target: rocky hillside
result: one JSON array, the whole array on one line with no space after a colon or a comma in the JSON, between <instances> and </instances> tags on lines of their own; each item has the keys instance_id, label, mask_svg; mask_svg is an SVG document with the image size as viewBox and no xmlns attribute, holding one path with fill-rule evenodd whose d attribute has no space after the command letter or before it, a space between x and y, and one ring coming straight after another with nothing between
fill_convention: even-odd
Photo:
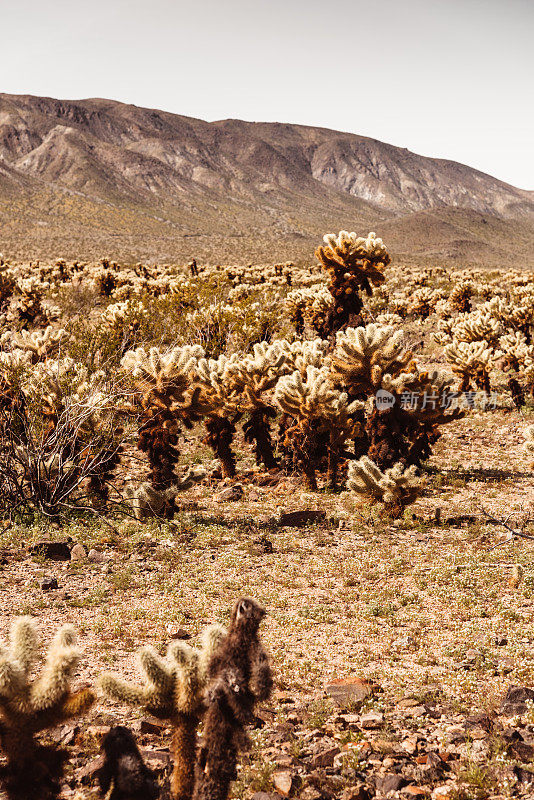
<instances>
[{"instance_id":1,"label":"rocky hillside","mask_svg":"<svg viewBox=\"0 0 534 800\"><path fill-rule=\"evenodd\" d=\"M527 265L534 240L534 195L456 162L427 158L373 139L324 129L285 124L257 123L228 120L213 123L101 99L67 101L27 96L0 95L0 250L13 257L85 257L108 254L119 258L180 260L193 255L209 260L309 258L321 234L328 229L374 229L384 236L396 257L425 262L501 264L515 259Z\"/></svg>"}]
</instances>

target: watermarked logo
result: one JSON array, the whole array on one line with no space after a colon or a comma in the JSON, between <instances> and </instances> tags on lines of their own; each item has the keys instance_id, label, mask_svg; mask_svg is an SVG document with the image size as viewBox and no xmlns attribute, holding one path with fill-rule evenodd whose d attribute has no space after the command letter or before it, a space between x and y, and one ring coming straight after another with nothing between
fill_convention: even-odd
<instances>
[{"instance_id":1,"label":"watermarked logo","mask_svg":"<svg viewBox=\"0 0 534 800\"><path fill-rule=\"evenodd\" d=\"M438 409L447 410L463 409L492 410L497 409L498 397L497 392L474 391L456 392L445 390L440 394L433 392L418 392L406 390L402 392L398 400L400 407L404 410L411 411L429 409L434 410ZM377 410L384 410L392 408L397 401L395 395L383 389L379 389L374 397Z\"/></svg>"}]
</instances>

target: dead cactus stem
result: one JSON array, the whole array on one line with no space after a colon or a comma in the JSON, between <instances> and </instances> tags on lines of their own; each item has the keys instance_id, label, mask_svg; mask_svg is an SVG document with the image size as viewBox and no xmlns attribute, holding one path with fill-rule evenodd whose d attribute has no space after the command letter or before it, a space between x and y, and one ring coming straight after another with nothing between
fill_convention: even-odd
<instances>
[{"instance_id":1,"label":"dead cactus stem","mask_svg":"<svg viewBox=\"0 0 534 800\"><path fill-rule=\"evenodd\" d=\"M256 461L259 466L262 462L266 469L275 469L278 465L274 455L270 426L270 421L276 417L276 411L271 408L261 408L251 412L249 418L243 425L243 430L246 442L254 445Z\"/></svg>"},{"instance_id":2,"label":"dead cactus stem","mask_svg":"<svg viewBox=\"0 0 534 800\"><path fill-rule=\"evenodd\" d=\"M233 437L235 433L235 422L221 415L213 414L207 419L206 424L207 435L202 442L211 447L214 452L219 459L221 464L221 469L223 477L234 477L236 473L235 456L231 448Z\"/></svg>"}]
</instances>

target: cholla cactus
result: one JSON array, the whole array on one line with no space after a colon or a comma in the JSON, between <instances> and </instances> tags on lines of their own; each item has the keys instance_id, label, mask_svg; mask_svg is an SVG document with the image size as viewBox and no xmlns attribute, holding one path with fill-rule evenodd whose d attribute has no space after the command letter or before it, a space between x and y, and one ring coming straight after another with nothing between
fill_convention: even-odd
<instances>
[{"instance_id":1,"label":"cholla cactus","mask_svg":"<svg viewBox=\"0 0 534 800\"><path fill-rule=\"evenodd\" d=\"M333 295L324 285L319 284L311 287L303 287L288 293L285 300L291 319L295 324L295 329L297 336L301 336L304 331L305 321L321 336L328 336L330 332L330 321L334 303Z\"/></svg>"},{"instance_id":2,"label":"cholla cactus","mask_svg":"<svg viewBox=\"0 0 534 800\"><path fill-rule=\"evenodd\" d=\"M455 285L449 296L449 304L453 309L462 313L471 311L471 298L474 293L475 289L473 282L469 280L462 280Z\"/></svg>"},{"instance_id":3,"label":"cholla cactus","mask_svg":"<svg viewBox=\"0 0 534 800\"><path fill-rule=\"evenodd\" d=\"M71 718L85 714L95 701L95 694L87 688L73 693L70 688L70 683L80 658L80 652L76 645L76 634L73 626L65 625L59 630L48 649L43 669L39 677L32 680L30 674L39 654L39 646L35 622L31 617L19 617L12 623L9 646L0 648L0 743L7 757L13 780L22 797L39 796L38 785L43 776L44 765L40 757L44 750L38 746L34 738L36 734Z\"/></svg>"},{"instance_id":4,"label":"cholla cactus","mask_svg":"<svg viewBox=\"0 0 534 800\"><path fill-rule=\"evenodd\" d=\"M42 305L41 306L44 291L49 288L49 284L38 280L34 278L23 278L17 282L15 295L14 293L10 306L9 315L10 319L17 320L27 325L35 324L40 317L44 316Z\"/></svg>"},{"instance_id":5,"label":"cholla cactus","mask_svg":"<svg viewBox=\"0 0 534 800\"><path fill-rule=\"evenodd\" d=\"M121 369L130 374L137 392L130 410L139 413L139 449L147 453L151 468L151 478L154 489L159 492L169 489L175 481L174 469L179 459L178 440L180 429L180 418L188 427L195 412L195 395L191 393L198 358L205 354L201 346L183 346L161 353L155 346L147 352L143 347L126 353L121 362ZM168 513L173 514L170 507Z\"/></svg>"},{"instance_id":6,"label":"cholla cactus","mask_svg":"<svg viewBox=\"0 0 534 800\"><path fill-rule=\"evenodd\" d=\"M69 337L68 333L63 329L55 329L48 325L47 329L30 332L24 330L11 336L11 344L16 348L27 351L31 354L33 363L36 363L52 356L59 350L61 343L65 343Z\"/></svg>"},{"instance_id":7,"label":"cholla cactus","mask_svg":"<svg viewBox=\"0 0 534 800\"><path fill-rule=\"evenodd\" d=\"M282 374L292 368L293 355L285 340L273 344L259 343L254 345L252 354L244 357L227 366L226 372L229 391L237 398L236 409L239 413L248 413L249 417L243 426L246 441L254 445L257 464L263 463L267 469L275 468L277 464L273 450L270 427L270 422L276 415L276 411L270 401L270 394Z\"/></svg>"},{"instance_id":8,"label":"cholla cactus","mask_svg":"<svg viewBox=\"0 0 534 800\"><path fill-rule=\"evenodd\" d=\"M286 430L285 445L292 448L303 468L308 488L314 492L317 488L314 461L314 451L320 444L322 438L326 438L328 457L327 481L330 488L336 488L338 462L341 448L347 438L355 436L359 427L354 417L363 407L363 403L356 400L351 403L347 394L332 387L328 368L308 366L304 379L299 371L280 379L276 386L274 401L286 415L296 420L296 424Z\"/></svg>"},{"instance_id":9,"label":"cholla cactus","mask_svg":"<svg viewBox=\"0 0 534 800\"><path fill-rule=\"evenodd\" d=\"M14 278L10 272L6 270L2 271L0 269L0 309L3 309L7 304L13 293L15 286L15 282Z\"/></svg>"},{"instance_id":10,"label":"cholla cactus","mask_svg":"<svg viewBox=\"0 0 534 800\"><path fill-rule=\"evenodd\" d=\"M323 237L325 244L317 249L316 256L328 274L330 279L328 288L334 299L334 305L327 319L325 328L331 333L335 332L352 323L362 322L359 316L363 304L360 293L363 289L368 295L372 295L372 286L378 286L385 281L383 270L390 262L390 257L381 239L375 237L375 233L369 233L367 238L359 237L353 232L341 231L338 235L328 234Z\"/></svg>"},{"instance_id":11,"label":"cholla cactus","mask_svg":"<svg viewBox=\"0 0 534 800\"><path fill-rule=\"evenodd\" d=\"M470 391L473 381L478 388L488 393L491 391L490 374L494 363L501 355L500 351L495 352L483 342L454 342L444 348L445 359L451 364L452 371L462 379L457 390L463 392Z\"/></svg>"},{"instance_id":12,"label":"cholla cactus","mask_svg":"<svg viewBox=\"0 0 534 800\"><path fill-rule=\"evenodd\" d=\"M527 388L530 384L531 368L534 358L534 346L527 344L526 336L520 331L502 335L499 340L499 347L503 356L500 362L503 370L509 372L508 385L514 404L518 410L525 405L525 384Z\"/></svg>"},{"instance_id":13,"label":"cholla cactus","mask_svg":"<svg viewBox=\"0 0 534 800\"><path fill-rule=\"evenodd\" d=\"M439 300L443 299L443 293L438 290L433 290L427 287L424 287L417 290L413 293L412 299L408 309L410 313L423 319L425 319L434 312L437 304Z\"/></svg>"},{"instance_id":14,"label":"cholla cactus","mask_svg":"<svg viewBox=\"0 0 534 800\"><path fill-rule=\"evenodd\" d=\"M501 323L489 314L482 311L477 311L459 318L452 326L453 338L459 342L473 342L480 341L485 342L489 345L494 346L497 342L502 331Z\"/></svg>"},{"instance_id":15,"label":"cholla cactus","mask_svg":"<svg viewBox=\"0 0 534 800\"><path fill-rule=\"evenodd\" d=\"M207 680L210 659L226 635L225 629L217 624L207 628L203 633L201 647L198 651L182 641L172 642L168 648L166 658L161 658L152 647L145 647L139 650L138 656L141 669L145 676L144 685L140 686L125 681L119 676L107 673L100 677L99 684L106 694L121 702L139 706L158 718L169 721L173 728L172 750L174 758L174 768L170 784L174 800L190 800L193 790L196 741L196 731L203 709L203 695Z\"/></svg>"},{"instance_id":16,"label":"cholla cactus","mask_svg":"<svg viewBox=\"0 0 534 800\"><path fill-rule=\"evenodd\" d=\"M332 372L334 381L343 387L353 397L365 397L376 392L380 388L383 376L387 373L395 375L410 364L414 355L403 346L404 334L402 330L395 331L393 327L370 324L365 327L350 328L336 335L336 344L332 357Z\"/></svg>"},{"instance_id":17,"label":"cholla cactus","mask_svg":"<svg viewBox=\"0 0 534 800\"><path fill-rule=\"evenodd\" d=\"M425 480L417 474L415 465L406 469L401 463L397 463L392 467L383 472L367 456L363 456L360 460L349 464L347 488L359 494L368 495L375 501L382 501L386 510L392 517L397 518L401 516L406 506L414 502L424 490Z\"/></svg>"}]
</instances>

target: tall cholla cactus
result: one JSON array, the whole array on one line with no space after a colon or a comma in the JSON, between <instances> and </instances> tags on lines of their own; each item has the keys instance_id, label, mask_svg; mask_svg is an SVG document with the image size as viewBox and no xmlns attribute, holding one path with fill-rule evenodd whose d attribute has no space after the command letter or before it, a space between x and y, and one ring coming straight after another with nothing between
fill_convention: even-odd
<instances>
[{"instance_id":1,"label":"tall cholla cactus","mask_svg":"<svg viewBox=\"0 0 534 800\"><path fill-rule=\"evenodd\" d=\"M375 501L383 501L385 509L392 517L397 518L401 516L406 506L414 502L423 492L425 485L424 479L417 474L415 465L406 469L402 464L398 463L383 472L367 456L363 456L360 460L349 464L347 488L359 494L370 496Z\"/></svg>"},{"instance_id":2,"label":"tall cholla cactus","mask_svg":"<svg viewBox=\"0 0 534 800\"><path fill-rule=\"evenodd\" d=\"M145 676L145 683L141 686L130 683L116 675L108 673L101 675L99 685L106 694L121 702L139 706L156 717L169 722L173 727L172 750L174 761L171 788L174 800L190 800L193 791L196 742L196 731L203 709L203 695L208 677L208 668L210 660L227 633L221 625L212 625L203 631L201 649L195 649L180 640L169 645L165 659L161 658L152 647L141 648L138 653L140 666Z\"/></svg>"},{"instance_id":3,"label":"tall cholla cactus","mask_svg":"<svg viewBox=\"0 0 534 800\"><path fill-rule=\"evenodd\" d=\"M472 387L473 380L477 388L489 393L491 389L490 374L494 363L501 355L500 351L495 352L484 342L454 342L444 348L445 359L451 364L452 371L462 379L457 390L464 392L469 391Z\"/></svg>"},{"instance_id":4,"label":"tall cholla cactus","mask_svg":"<svg viewBox=\"0 0 534 800\"><path fill-rule=\"evenodd\" d=\"M363 403L356 401L350 402L347 394L336 389L331 385L328 367L319 368L308 365L304 378L298 370L280 379L276 385L274 401L284 413L295 420L295 424L286 430L284 445L292 449L302 466L307 486L311 491L316 491L317 485L315 470L315 453L324 439L328 455L327 481L330 488L336 488L338 462L341 449L346 439L355 435L359 426L353 416L363 408Z\"/></svg>"},{"instance_id":5,"label":"tall cholla cactus","mask_svg":"<svg viewBox=\"0 0 534 800\"><path fill-rule=\"evenodd\" d=\"M234 366L238 358L237 353L229 358L223 354L217 359L211 359L201 358L197 364L195 376L195 387L199 390L198 403L206 417L206 429L207 433L203 443L210 446L220 461L222 477L233 477L236 471L235 456L232 450L232 443L235 432L235 424L239 416L236 407L239 399L236 393L236 387L232 386L227 376L232 375Z\"/></svg>"},{"instance_id":6,"label":"tall cholla cactus","mask_svg":"<svg viewBox=\"0 0 534 800\"><path fill-rule=\"evenodd\" d=\"M441 405L444 391L448 389L451 379L419 371L412 353L404 347L403 332L393 328L371 324L357 329L350 328L337 334L331 369L333 383L353 398L372 401L372 409L365 420L365 432L367 439L367 453L380 469L391 468L398 460L407 465L418 465L431 454L430 446L439 438L438 426L459 417L459 410L450 410ZM389 393L390 403L382 408L376 401L380 393Z\"/></svg>"},{"instance_id":7,"label":"tall cholla cactus","mask_svg":"<svg viewBox=\"0 0 534 800\"><path fill-rule=\"evenodd\" d=\"M230 385L238 397L237 409L242 413L248 413L249 416L243 426L246 441L254 445L257 464L263 463L266 469L276 468L277 464L274 454L270 426L271 421L276 417L276 410L273 406L269 394L275 386L281 375L292 367L291 352L287 346L287 342L283 340L272 344L262 343L254 344L253 353L237 361L229 371Z\"/></svg>"},{"instance_id":8,"label":"tall cholla cactus","mask_svg":"<svg viewBox=\"0 0 534 800\"><path fill-rule=\"evenodd\" d=\"M11 629L9 647L2 646L0 650L0 744L8 759L9 770L16 785L32 789L25 797L38 797L35 775L42 771L38 757L43 749L39 748L34 738L35 734L72 718L86 713L95 701L95 694L87 688L73 693L70 689L70 683L80 658L80 650L75 646L76 634L73 626L67 625L60 628L48 649L43 669L40 675L32 681L30 674L39 654L39 646L35 623L32 618L23 616L14 621Z\"/></svg>"},{"instance_id":9,"label":"tall cholla cactus","mask_svg":"<svg viewBox=\"0 0 534 800\"><path fill-rule=\"evenodd\" d=\"M323 237L325 244L316 250L316 256L330 277L328 288L334 299L334 306L328 317L327 328L330 335L352 323L362 323L359 315L363 305L360 294L362 290L371 296L373 286L378 286L385 281L383 270L390 262L390 257L381 239L372 232L368 234L367 238L359 237L353 232L341 231L338 235L328 234Z\"/></svg>"},{"instance_id":10,"label":"tall cholla cactus","mask_svg":"<svg viewBox=\"0 0 534 800\"><path fill-rule=\"evenodd\" d=\"M131 375L136 393L134 401L130 406L130 412L139 413L139 449L147 453L151 469L151 480L155 491L164 491L170 488L176 479L174 470L180 456L177 446L181 420L189 428L194 406L190 390L192 386L197 360L205 354L201 346L183 346L161 353L155 346L148 351L141 347L126 353L121 362L121 370ZM168 514L172 515L173 508L168 508Z\"/></svg>"}]
</instances>

